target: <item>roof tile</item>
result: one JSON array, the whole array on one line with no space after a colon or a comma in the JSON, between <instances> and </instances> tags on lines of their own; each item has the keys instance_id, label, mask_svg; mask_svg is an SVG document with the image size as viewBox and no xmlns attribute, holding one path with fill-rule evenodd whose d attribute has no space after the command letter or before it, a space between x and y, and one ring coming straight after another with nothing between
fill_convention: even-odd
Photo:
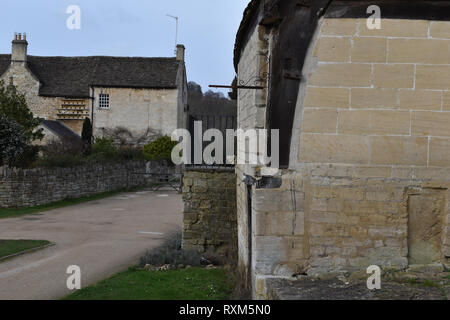
<instances>
[{"instance_id":1,"label":"roof tile","mask_svg":"<svg viewBox=\"0 0 450 320\"><path fill-rule=\"evenodd\" d=\"M28 56L28 66L31 71L41 82L40 95L73 98L89 97L89 86L140 88L158 88L162 89L175 88L179 64L176 58L151 58L129 57L108 57L104 56L84 57L50 57ZM10 55L0 55L0 75L6 71L10 64Z\"/></svg>"}]
</instances>

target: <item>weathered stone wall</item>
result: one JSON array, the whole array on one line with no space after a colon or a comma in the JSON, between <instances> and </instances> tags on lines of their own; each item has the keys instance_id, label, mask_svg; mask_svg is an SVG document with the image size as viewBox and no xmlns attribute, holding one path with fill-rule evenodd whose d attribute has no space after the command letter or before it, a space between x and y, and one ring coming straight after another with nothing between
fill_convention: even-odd
<instances>
[{"instance_id":1,"label":"weathered stone wall","mask_svg":"<svg viewBox=\"0 0 450 320\"><path fill-rule=\"evenodd\" d=\"M268 60L270 41L270 34L267 34L266 29L262 26L258 26L249 41L242 55L241 60L238 66L238 82L248 83L248 85L255 85L255 80L261 78L264 74L269 72L269 67ZM238 90L238 105L237 109L238 129L248 130L249 129L264 129L266 126L266 111L268 90L265 88L260 90L254 90L250 89ZM240 169L248 174L253 175L255 165L240 165ZM238 153L249 151L241 149L246 145L243 143L238 143ZM256 82L261 86L263 83ZM263 82L265 80L259 79Z\"/></svg>"},{"instance_id":2,"label":"weathered stone wall","mask_svg":"<svg viewBox=\"0 0 450 320\"><path fill-rule=\"evenodd\" d=\"M247 191L247 186L242 178L245 173L240 166L236 166L236 186L237 222L238 250L238 269L241 280L249 289L251 282L251 276L248 272L250 247L249 244L249 223Z\"/></svg>"},{"instance_id":3,"label":"weathered stone wall","mask_svg":"<svg viewBox=\"0 0 450 320\"><path fill-rule=\"evenodd\" d=\"M183 248L204 252L211 250L234 260L236 259L237 245L236 196L236 178L233 168L199 169L185 169L184 178L183 197L185 204L184 215L183 238Z\"/></svg>"},{"instance_id":4,"label":"weathered stone wall","mask_svg":"<svg viewBox=\"0 0 450 320\"><path fill-rule=\"evenodd\" d=\"M28 105L30 109L36 117L43 118L49 120L57 120L57 110L61 103L61 98L45 97L39 95L40 82L25 65L24 63L13 63L7 71L2 75L1 80L3 80L5 86L9 85L10 81L10 77L13 77L13 83L19 92L25 95Z\"/></svg>"},{"instance_id":5,"label":"weathered stone wall","mask_svg":"<svg viewBox=\"0 0 450 320\"><path fill-rule=\"evenodd\" d=\"M60 122L66 126L81 137L82 133L84 119L82 120L60 120ZM87 117L90 118L90 116Z\"/></svg>"},{"instance_id":6,"label":"weathered stone wall","mask_svg":"<svg viewBox=\"0 0 450 320\"><path fill-rule=\"evenodd\" d=\"M176 81L177 85L177 128L189 128L188 119L188 98L187 77L186 68L184 60L179 62L183 65L179 67Z\"/></svg>"},{"instance_id":7,"label":"weathered stone wall","mask_svg":"<svg viewBox=\"0 0 450 320\"><path fill-rule=\"evenodd\" d=\"M450 128L447 124L450 120L450 22L441 22L417 20L382 20L382 30L368 30L364 19L326 19L323 23L313 54L316 61L315 70L307 75L307 89L303 112L302 129L298 160L303 163L351 163L356 165L391 166L450 167Z\"/></svg>"},{"instance_id":8,"label":"weathered stone wall","mask_svg":"<svg viewBox=\"0 0 450 320\"><path fill-rule=\"evenodd\" d=\"M450 22L411 20L382 20L382 30L368 30L364 19L324 19L320 24L306 60L297 105L289 170L283 170L281 176L282 186L275 189L262 189L252 186L251 196L252 206L250 214L247 209L247 186L238 179L238 210L240 263L249 265L246 253L252 249L251 272L254 298L265 298L265 278L288 277L298 274L316 275L324 273L362 270L373 264L383 267L403 268L411 264L450 263L450 152L450 133L448 123L450 119L450 55L448 50L450 43ZM258 46L250 40L239 62L240 73L258 52ZM255 100L250 101L240 94L238 103L240 115L254 109ZM252 247L248 247L247 232L251 229ZM248 121L242 116L238 122L248 128ZM243 168L237 168L239 178L246 172ZM249 213L253 221L250 229L247 224ZM256 30L252 37L259 37ZM259 47L265 39L259 39Z\"/></svg>"},{"instance_id":9,"label":"weathered stone wall","mask_svg":"<svg viewBox=\"0 0 450 320\"><path fill-rule=\"evenodd\" d=\"M414 263L424 264L439 262L448 263L450 255L450 213L448 209L450 172L450 160L445 145L450 143L450 136L446 129L449 64L450 24L446 22L395 20L382 20L383 30L368 31L363 20L353 19L326 19L322 24L312 48L312 56L307 57L306 92L300 92L301 99L297 105L297 119L301 119L298 144L292 147L292 152L297 152L297 161L291 161L291 171L283 173L281 189L259 190L254 191L256 296L263 296L264 280L267 276L289 276L305 272L312 275L330 272L362 270L371 265L402 268Z\"/></svg>"},{"instance_id":10,"label":"weathered stone wall","mask_svg":"<svg viewBox=\"0 0 450 320\"><path fill-rule=\"evenodd\" d=\"M420 227L441 240L433 248L430 239L422 238L422 249L414 248L416 222L411 217L419 204L415 199L434 199L428 204L447 202L448 184L438 181L449 181L450 154L447 149L450 144L450 132L446 123L450 116L450 101L448 97L450 86L450 22L436 21L382 19L382 30L368 30L364 19L324 19L313 49L312 58L315 62L315 70L307 75L306 97L302 102L302 123L298 154L298 165L294 162L291 167L300 169L310 188L305 191L310 201L310 219L309 232L316 237L320 236L337 248L336 252L323 252L324 243L319 241L316 249L311 241L311 257L327 257L322 260L310 261L312 270L327 267L364 267L370 264L403 267L411 263L444 262L450 256L447 205L438 205L434 210L435 220L427 220L425 207ZM418 257L421 253L439 251L433 258ZM344 237L352 238L350 242L339 242Z\"/></svg>"},{"instance_id":11,"label":"weathered stone wall","mask_svg":"<svg viewBox=\"0 0 450 320\"><path fill-rule=\"evenodd\" d=\"M237 183L237 215L238 225L237 229L238 239L238 269L243 282L250 286L252 281L247 269L250 263L249 258L249 238L248 234L249 228L249 217L247 208L248 204L247 200L247 185L243 181L243 175L255 176L255 166L249 165L236 165ZM269 53L270 45L270 36L263 26L258 26L255 30L243 52L238 67L238 81L246 83L250 80L252 85L255 78L268 71L267 57ZM238 129L248 130L257 128L262 129L266 127L267 88L262 90L238 90L237 119L238 125ZM237 148L245 146L243 144L239 144ZM239 153L244 150L238 150Z\"/></svg>"},{"instance_id":12,"label":"weathered stone wall","mask_svg":"<svg viewBox=\"0 0 450 320\"><path fill-rule=\"evenodd\" d=\"M255 297L264 297L265 279L273 277L290 277L297 274L317 275L327 273L360 271L371 265L383 267L404 268L411 264L450 263L450 182L450 169L440 169L433 172L434 179L422 178L420 169L403 170L380 168L362 168L349 165L327 165L309 164L298 173L286 172L282 176L283 184L279 189L253 189L254 249ZM438 176L448 182L440 182Z\"/></svg>"},{"instance_id":13,"label":"weathered stone wall","mask_svg":"<svg viewBox=\"0 0 450 320\"><path fill-rule=\"evenodd\" d=\"M174 130L177 129L178 115L178 89L163 89L159 90L141 89L113 88L102 88L96 87L93 92L96 103L94 107L94 135L102 135L102 129L114 129L118 127L128 128L134 134L138 136L144 134L150 128L164 135L171 135ZM98 109L99 93L110 94L110 107L107 109Z\"/></svg>"},{"instance_id":14,"label":"weathered stone wall","mask_svg":"<svg viewBox=\"0 0 450 320\"><path fill-rule=\"evenodd\" d=\"M46 168L23 170L25 169L11 169L4 167L0 168L0 208L15 207L25 207L46 204L70 198L77 198L115 190L145 186L146 182L145 175L136 173L142 173L146 172L146 166L145 162L131 162L120 164L101 164L81 166L72 168L58 168L52 169Z\"/></svg>"}]
</instances>

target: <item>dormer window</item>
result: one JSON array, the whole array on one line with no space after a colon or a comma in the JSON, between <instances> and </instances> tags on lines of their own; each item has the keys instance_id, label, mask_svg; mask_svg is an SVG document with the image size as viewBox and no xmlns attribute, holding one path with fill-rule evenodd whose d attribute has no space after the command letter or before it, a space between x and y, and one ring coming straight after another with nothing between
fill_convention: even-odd
<instances>
[{"instance_id":1,"label":"dormer window","mask_svg":"<svg viewBox=\"0 0 450 320\"><path fill-rule=\"evenodd\" d=\"M109 104L109 94L100 94L99 97L99 109L109 109L110 105Z\"/></svg>"}]
</instances>

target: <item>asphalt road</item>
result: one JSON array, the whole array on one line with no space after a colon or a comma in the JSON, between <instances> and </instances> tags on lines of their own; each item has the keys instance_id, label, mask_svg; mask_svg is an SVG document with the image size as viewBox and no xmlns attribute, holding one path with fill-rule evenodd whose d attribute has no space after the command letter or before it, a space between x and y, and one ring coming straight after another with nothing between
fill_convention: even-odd
<instances>
[{"instance_id":1,"label":"asphalt road","mask_svg":"<svg viewBox=\"0 0 450 320\"><path fill-rule=\"evenodd\" d=\"M131 193L123 193L110 198L22 217L0 220L0 239L16 239L47 240L56 244L46 249L14 258L0 263L0 300L18 299L35 300L58 299L71 293L65 283L70 275L66 273L68 267L74 265L79 266L81 270L81 285L84 287L124 270L137 263L139 259L146 251L159 245L171 234L181 229L183 204L181 195L171 191L165 192L140 191Z\"/></svg>"}]
</instances>

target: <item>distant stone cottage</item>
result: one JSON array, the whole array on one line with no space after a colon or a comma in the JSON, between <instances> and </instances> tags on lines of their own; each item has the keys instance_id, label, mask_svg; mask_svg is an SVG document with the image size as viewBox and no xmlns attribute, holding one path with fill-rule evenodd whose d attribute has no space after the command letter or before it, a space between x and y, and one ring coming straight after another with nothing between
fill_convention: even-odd
<instances>
[{"instance_id":1,"label":"distant stone cottage","mask_svg":"<svg viewBox=\"0 0 450 320\"><path fill-rule=\"evenodd\" d=\"M47 133L47 137L57 137L60 132L70 130L80 136L83 122L86 117L92 120L94 135L100 135L106 130L112 130L118 127L126 128L135 135L142 135L149 129L162 134L170 135L174 129L186 127L187 87L185 60L185 49L183 45L177 45L177 56L172 58L110 57L104 56L82 57L50 57L28 56L26 35L18 34L12 42L12 55L0 55L0 78L7 85L13 84L25 95L30 108L35 116L47 120L43 125Z\"/></svg>"},{"instance_id":2,"label":"distant stone cottage","mask_svg":"<svg viewBox=\"0 0 450 320\"><path fill-rule=\"evenodd\" d=\"M268 298L270 280L303 274L314 275L332 272L347 272L364 270L371 265L399 268L414 264L450 264L450 1L336 1L325 0L303 1L252 0L249 4L237 36L235 51L235 65L241 84L257 77L264 90L238 89L238 127L244 129L262 128L280 129L280 152L281 172L279 176L261 176L261 166L237 166L238 179L237 200L238 212L239 268L256 298ZM367 8L372 5L379 5L382 14L381 29L368 29L367 24Z\"/></svg>"}]
</instances>

